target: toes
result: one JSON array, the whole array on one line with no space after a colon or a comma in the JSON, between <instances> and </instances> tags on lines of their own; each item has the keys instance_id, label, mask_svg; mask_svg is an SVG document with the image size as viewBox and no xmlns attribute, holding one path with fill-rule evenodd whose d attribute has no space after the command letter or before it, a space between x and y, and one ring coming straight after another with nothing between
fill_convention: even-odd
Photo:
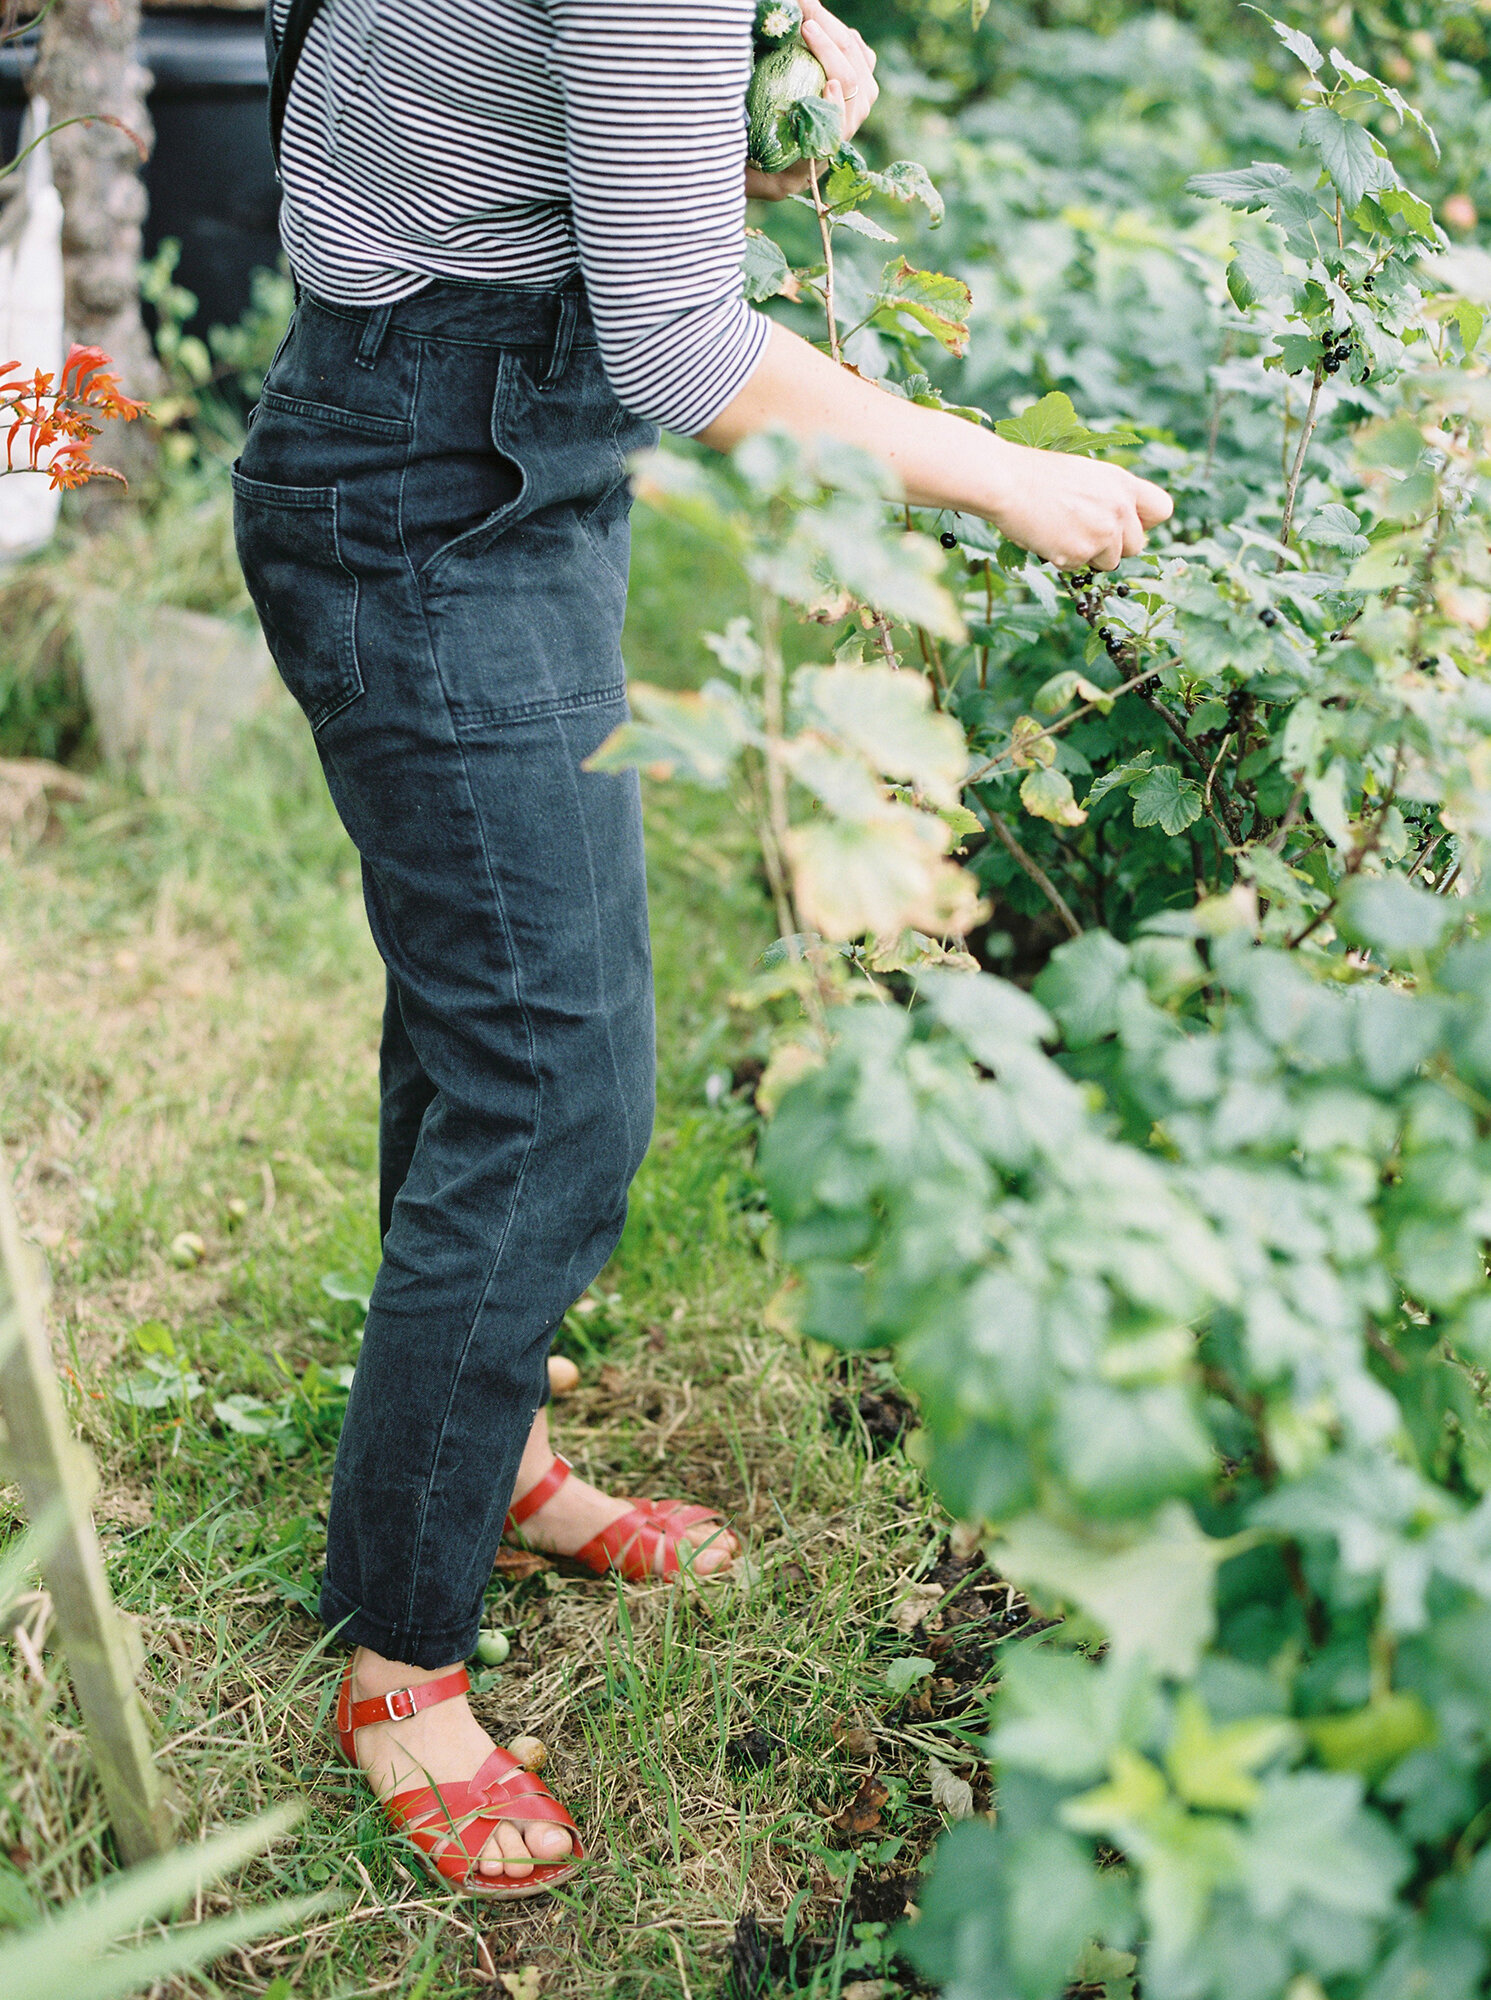
<instances>
[{"instance_id":1,"label":"toes","mask_svg":"<svg viewBox=\"0 0 1491 2000\"><path fill-rule=\"evenodd\" d=\"M533 1858L524 1840L520 1828L514 1823L504 1821L489 1840L482 1856L484 1872L503 1873L515 1877L525 1877L532 1872Z\"/></svg>"},{"instance_id":2,"label":"toes","mask_svg":"<svg viewBox=\"0 0 1491 2000\"><path fill-rule=\"evenodd\" d=\"M547 1862L555 1862L569 1855L572 1847L571 1837L565 1828L547 1822L535 1821L523 1823L523 1834L528 1852L537 1859Z\"/></svg>"}]
</instances>

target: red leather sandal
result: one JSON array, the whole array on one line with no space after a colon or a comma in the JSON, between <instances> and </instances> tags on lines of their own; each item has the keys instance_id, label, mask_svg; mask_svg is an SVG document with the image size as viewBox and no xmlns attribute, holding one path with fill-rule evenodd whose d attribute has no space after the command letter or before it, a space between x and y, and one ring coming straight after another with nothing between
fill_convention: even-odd
<instances>
[{"instance_id":1,"label":"red leather sandal","mask_svg":"<svg viewBox=\"0 0 1491 2000\"><path fill-rule=\"evenodd\" d=\"M628 1582L675 1575L685 1566L678 1553L687 1528L707 1521L724 1530L724 1518L715 1510L678 1501L641 1500L576 1551L571 1558L602 1574L615 1567ZM573 1471L569 1462L557 1453L547 1473L508 1511L503 1536L517 1540L517 1530L557 1492Z\"/></svg>"},{"instance_id":2,"label":"red leather sandal","mask_svg":"<svg viewBox=\"0 0 1491 2000\"><path fill-rule=\"evenodd\" d=\"M547 1892L573 1875L584 1856L574 1821L538 1777L527 1771L508 1750L497 1747L469 1781L451 1781L406 1789L380 1801L388 1821L414 1845L427 1869L440 1881L471 1895L497 1900L518 1900ZM470 1682L464 1666L432 1681L357 1702L352 1699L352 1665L349 1659L340 1685L335 1725L341 1754L356 1765L355 1736L367 1724L401 1720L468 1691ZM573 1838L573 1854L561 1862L535 1861L531 1874L520 1878L482 1876L475 1865L482 1849L502 1820L547 1822L568 1828ZM448 1843L442 1853L433 1852L443 1842Z\"/></svg>"}]
</instances>

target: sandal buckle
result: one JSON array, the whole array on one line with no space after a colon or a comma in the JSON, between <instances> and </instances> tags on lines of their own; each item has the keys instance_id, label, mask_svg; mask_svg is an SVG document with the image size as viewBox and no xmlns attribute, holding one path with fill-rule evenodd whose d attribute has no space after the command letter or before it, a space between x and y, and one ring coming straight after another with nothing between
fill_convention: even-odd
<instances>
[{"instance_id":1,"label":"sandal buckle","mask_svg":"<svg viewBox=\"0 0 1491 2000\"><path fill-rule=\"evenodd\" d=\"M400 1721L411 1719L418 1711L412 1688L401 1688L390 1692L383 1699L389 1720Z\"/></svg>"}]
</instances>

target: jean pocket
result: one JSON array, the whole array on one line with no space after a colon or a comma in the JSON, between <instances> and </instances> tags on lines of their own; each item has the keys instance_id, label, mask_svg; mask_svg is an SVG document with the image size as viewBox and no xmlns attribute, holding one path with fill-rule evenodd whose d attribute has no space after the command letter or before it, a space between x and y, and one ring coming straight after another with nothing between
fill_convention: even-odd
<instances>
[{"instance_id":1,"label":"jean pocket","mask_svg":"<svg viewBox=\"0 0 1491 2000\"><path fill-rule=\"evenodd\" d=\"M235 537L239 559L268 644L285 684L316 730L359 698L364 690L356 652L357 578L342 558L339 545L336 488L277 485L246 476L233 467Z\"/></svg>"}]
</instances>

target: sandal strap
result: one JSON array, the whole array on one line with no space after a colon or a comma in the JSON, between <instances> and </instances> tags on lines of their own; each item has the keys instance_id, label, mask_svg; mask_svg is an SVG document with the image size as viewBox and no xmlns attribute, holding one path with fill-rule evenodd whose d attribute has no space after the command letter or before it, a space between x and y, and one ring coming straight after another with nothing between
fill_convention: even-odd
<instances>
[{"instance_id":1,"label":"sandal strap","mask_svg":"<svg viewBox=\"0 0 1491 2000\"><path fill-rule=\"evenodd\" d=\"M601 1574L615 1566L627 1581L641 1581L654 1576L670 1576L680 1569L676 1536L656 1521L646 1502L637 1503L575 1552L575 1558ZM661 1554L661 1567L655 1559Z\"/></svg>"},{"instance_id":2,"label":"sandal strap","mask_svg":"<svg viewBox=\"0 0 1491 2000\"><path fill-rule=\"evenodd\" d=\"M648 1500L637 1503L645 1508L656 1523L674 1532L681 1532L691 1526L715 1523L723 1530L725 1522L718 1510L677 1500L662 1501Z\"/></svg>"},{"instance_id":3,"label":"sandal strap","mask_svg":"<svg viewBox=\"0 0 1491 2000\"><path fill-rule=\"evenodd\" d=\"M554 1496L569 1477L572 1470L571 1463L560 1454L556 1454L549 1469L521 1498L514 1501L506 1517L504 1532L510 1533L526 1521Z\"/></svg>"},{"instance_id":4,"label":"sandal strap","mask_svg":"<svg viewBox=\"0 0 1491 2000\"><path fill-rule=\"evenodd\" d=\"M381 1801L386 1818L425 1853L442 1875L455 1882L465 1881L493 1833L505 1821L562 1825L572 1836L572 1853L555 1862L535 1861L532 1873L522 1879L530 1885L563 1877L585 1856L575 1821L537 1776L527 1771L510 1752L497 1747L471 1780L410 1788ZM433 1851L448 1842L443 1853Z\"/></svg>"},{"instance_id":5,"label":"sandal strap","mask_svg":"<svg viewBox=\"0 0 1491 2000\"><path fill-rule=\"evenodd\" d=\"M352 1699L352 1667L349 1659L339 1690L336 1727L343 1739L350 1739L360 1728L376 1723L407 1720L417 1713L468 1692L470 1687L469 1675L464 1665L434 1680L414 1686L391 1690L387 1694L358 1701Z\"/></svg>"}]
</instances>

